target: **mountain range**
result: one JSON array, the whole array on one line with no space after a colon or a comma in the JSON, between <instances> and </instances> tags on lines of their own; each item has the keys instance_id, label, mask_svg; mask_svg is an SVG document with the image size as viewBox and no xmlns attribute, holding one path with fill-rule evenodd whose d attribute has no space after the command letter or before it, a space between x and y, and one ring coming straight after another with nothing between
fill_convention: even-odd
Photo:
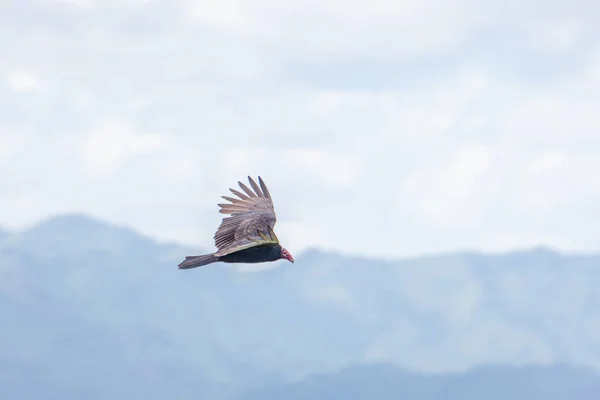
<instances>
[{"instance_id":1,"label":"mountain range","mask_svg":"<svg viewBox=\"0 0 600 400\"><path fill-rule=\"evenodd\" d=\"M488 390L489 398L587 399L600 396L599 378L595 375L600 363L600 255L565 254L543 247L496 254L461 252L398 260L381 260L355 257L313 249L297 256L295 265L278 261L271 270L250 271L223 264L186 271L176 269L183 256L204 251L167 243L159 243L132 230L79 214L55 216L21 232L0 231L0 314L4 321L0 334L0 388L12 398L112 398L245 400L279 398L328 399L345 392L357 398L392 398L401 393L418 400L438 398L440 393L455 393L453 398L478 399ZM547 396L549 387L557 397Z\"/></svg>"}]
</instances>

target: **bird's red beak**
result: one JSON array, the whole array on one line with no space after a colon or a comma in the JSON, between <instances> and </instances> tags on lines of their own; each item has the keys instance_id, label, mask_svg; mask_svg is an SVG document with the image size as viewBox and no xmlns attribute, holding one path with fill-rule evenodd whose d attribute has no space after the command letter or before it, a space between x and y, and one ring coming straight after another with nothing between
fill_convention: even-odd
<instances>
[{"instance_id":1,"label":"bird's red beak","mask_svg":"<svg viewBox=\"0 0 600 400\"><path fill-rule=\"evenodd\" d=\"M285 259L292 263L294 263L294 260L292 256L288 250L284 248L282 248L280 258Z\"/></svg>"}]
</instances>

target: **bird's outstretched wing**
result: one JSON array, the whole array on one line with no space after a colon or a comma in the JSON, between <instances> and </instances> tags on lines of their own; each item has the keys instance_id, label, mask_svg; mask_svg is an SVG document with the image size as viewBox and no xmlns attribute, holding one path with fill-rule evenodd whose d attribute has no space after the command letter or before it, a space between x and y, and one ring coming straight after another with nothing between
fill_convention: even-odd
<instances>
[{"instance_id":1,"label":"bird's outstretched wing","mask_svg":"<svg viewBox=\"0 0 600 400\"><path fill-rule=\"evenodd\" d=\"M271 196L262 178L258 176L259 186L251 177L247 177L253 190L241 182L237 182L244 193L234 189L229 190L239 198L221 196L231 203L219 204L221 213L231 215L223 219L214 236L215 244L217 248L216 256L223 256L244 249L264 244L279 243L273 230L276 222L276 217Z\"/></svg>"}]
</instances>

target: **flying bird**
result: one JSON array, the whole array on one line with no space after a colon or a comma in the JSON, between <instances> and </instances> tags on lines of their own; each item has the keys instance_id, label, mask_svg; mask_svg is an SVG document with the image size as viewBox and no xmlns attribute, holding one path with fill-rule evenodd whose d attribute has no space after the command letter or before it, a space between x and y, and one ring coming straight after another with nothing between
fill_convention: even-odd
<instances>
[{"instance_id":1,"label":"flying bird","mask_svg":"<svg viewBox=\"0 0 600 400\"><path fill-rule=\"evenodd\" d=\"M217 262L234 263L253 263L272 262L283 258L294 263L294 259L287 249L282 247L274 231L276 216L271 196L262 178L258 176L259 186L250 176L248 179L252 190L246 185L238 181L240 187L244 193L234 189L228 189L239 198L220 196L231 203L218 204L220 208L219 212L230 216L223 219L214 236L216 252L204 255L188 256L178 265L178 269L190 269Z\"/></svg>"}]
</instances>

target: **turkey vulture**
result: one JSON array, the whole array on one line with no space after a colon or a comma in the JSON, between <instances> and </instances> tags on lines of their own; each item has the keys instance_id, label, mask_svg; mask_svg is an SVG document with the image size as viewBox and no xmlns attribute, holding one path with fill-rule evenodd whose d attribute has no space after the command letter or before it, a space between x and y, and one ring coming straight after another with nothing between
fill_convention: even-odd
<instances>
[{"instance_id":1,"label":"turkey vulture","mask_svg":"<svg viewBox=\"0 0 600 400\"><path fill-rule=\"evenodd\" d=\"M253 190L241 182L237 182L245 194L235 189L229 190L239 198L221 196L231 203L217 204L221 207L219 213L231 215L223 219L214 236L217 251L209 254L193 256L188 256L178 265L178 269L189 269L202 266L216 262L235 263L254 263L269 262L284 259L294 263L292 255L280 245L273 229L276 222L276 217L271 196L261 177L258 177L260 188L251 177L247 177Z\"/></svg>"}]
</instances>

